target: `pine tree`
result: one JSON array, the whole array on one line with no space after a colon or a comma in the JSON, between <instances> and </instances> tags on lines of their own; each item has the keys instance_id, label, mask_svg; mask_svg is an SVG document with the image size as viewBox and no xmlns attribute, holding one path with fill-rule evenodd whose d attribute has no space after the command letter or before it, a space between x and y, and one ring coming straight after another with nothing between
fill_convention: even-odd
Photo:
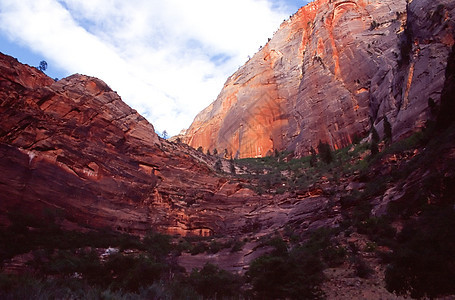
<instances>
[{"instance_id":1,"label":"pine tree","mask_svg":"<svg viewBox=\"0 0 455 300\"><path fill-rule=\"evenodd\" d=\"M370 145L371 155L373 156L379 153L379 150L377 142L373 141L372 141Z\"/></svg>"},{"instance_id":2,"label":"pine tree","mask_svg":"<svg viewBox=\"0 0 455 300\"><path fill-rule=\"evenodd\" d=\"M42 60L44 61L41 61L39 66L38 69L43 72L47 69L48 65L46 61Z\"/></svg>"},{"instance_id":3,"label":"pine tree","mask_svg":"<svg viewBox=\"0 0 455 300\"><path fill-rule=\"evenodd\" d=\"M230 163L230 170L231 174L235 175L236 173L234 161L232 157L231 156Z\"/></svg>"},{"instance_id":4,"label":"pine tree","mask_svg":"<svg viewBox=\"0 0 455 300\"><path fill-rule=\"evenodd\" d=\"M384 130L384 138L386 143L389 144L392 142L392 129L391 125L388 120L387 117L388 116L384 116L384 122L383 120Z\"/></svg>"},{"instance_id":5,"label":"pine tree","mask_svg":"<svg viewBox=\"0 0 455 300\"><path fill-rule=\"evenodd\" d=\"M332 162L333 158L332 154L331 149L328 143L322 143L322 141L320 139L318 146L318 151L322 161L323 161L327 164L329 164Z\"/></svg>"},{"instance_id":6,"label":"pine tree","mask_svg":"<svg viewBox=\"0 0 455 300\"><path fill-rule=\"evenodd\" d=\"M371 153L372 157L373 156L380 152L379 151L378 145L380 138L378 133L373 124L372 125L372 130L371 128L372 136L370 147Z\"/></svg>"},{"instance_id":7,"label":"pine tree","mask_svg":"<svg viewBox=\"0 0 455 300\"><path fill-rule=\"evenodd\" d=\"M316 165L317 159L317 155L315 149L312 147L311 146L310 153L311 153L310 166L313 167Z\"/></svg>"},{"instance_id":8,"label":"pine tree","mask_svg":"<svg viewBox=\"0 0 455 300\"><path fill-rule=\"evenodd\" d=\"M372 124L372 142L375 142L377 144L380 140L379 134L378 133L374 126Z\"/></svg>"},{"instance_id":9,"label":"pine tree","mask_svg":"<svg viewBox=\"0 0 455 300\"><path fill-rule=\"evenodd\" d=\"M218 160L216 161L214 167L216 172L222 172L222 164L220 159L216 159Z\"/></svg>"}]
</instances>

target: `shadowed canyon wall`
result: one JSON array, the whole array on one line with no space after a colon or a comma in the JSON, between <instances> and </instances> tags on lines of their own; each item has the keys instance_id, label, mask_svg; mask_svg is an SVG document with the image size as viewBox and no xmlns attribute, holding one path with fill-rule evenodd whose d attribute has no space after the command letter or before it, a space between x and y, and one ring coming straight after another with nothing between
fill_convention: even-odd
<instances>
[{"instance_id":1,"label":"shadowed canyon wall","mask_svg":"<svg viewBox=\"0 0 455 300\"><path fill-rule=\"evenodd\" d=\"M7 214L17 210L39 215L46 211L58 211L67 226L108 227L121 231L143 233L151 228L172 233L182 233L207 234L220 227L208 225L217 223L215 219L197 213L188 204L203 200L217 202L215 196L221 185L225 186L226 180L215 175L209 167L190 154L198 152L183 145L174 145L158 138L152 125L122 101L118 95L99 79L77 74L56 82L36 69L19 63L11 57L0 54L0 168L2 172L0 176L0 223L7 223Z\"/></svg>"}]
</instances>

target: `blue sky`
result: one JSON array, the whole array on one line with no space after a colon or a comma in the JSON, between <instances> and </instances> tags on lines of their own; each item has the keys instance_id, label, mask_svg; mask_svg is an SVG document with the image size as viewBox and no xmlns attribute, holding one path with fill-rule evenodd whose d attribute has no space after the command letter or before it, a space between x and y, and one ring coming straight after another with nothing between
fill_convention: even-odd
<instances>
[{"instance_id":1,"label":"blue sky","mask_svg":"<svg viewBox=\"0 0 455 300\"><path fill-rule=\"evenodd\" d=\"M307 2L302 0L149 0L0 0L0 51L17 58L23 63L37 67L42 59L48 62L47 74L53 78L62 78L77 72L98 77L119 93L123 100L149 120L158 132L165 130L172 135L189 126L197 113L215 100L226 79L264 44L281 23Z\"/></svg>"}]
</instances>

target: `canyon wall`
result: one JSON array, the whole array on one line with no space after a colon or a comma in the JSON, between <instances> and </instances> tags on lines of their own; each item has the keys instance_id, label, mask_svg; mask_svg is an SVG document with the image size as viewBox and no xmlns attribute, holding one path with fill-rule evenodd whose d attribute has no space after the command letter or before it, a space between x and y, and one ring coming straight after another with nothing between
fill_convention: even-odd
<instances>
[{"instance_id":1,"label":"canyon wall","mask_svg":"<svg viewBox=\"0 0 455 300\"><path fill-rule=\"evenodd\" d=\"M99 79L79 74L55 81L36 69L19 63L15 58L0 54L0 171L0 226L8 226L11 222L10 216L18 213L45 218L50 216L60 225L68 229L110 228L122 232L142 234L150 230L182 235L243 234L260 229L270 233L290 222L299 222L303 218L309 219L305 224L318 226L334 224L336 217L326 215L327 199L320 195L307 201L300 201L294 196L291 200L288 196L258 195L247 187L250 183L215 170L214 166L218 158L206 155L182 143L174 143L158 138L152 125L122 101L120 97ZM228 162L225 160L223 168L229 170ZM282 204L292 202L296 205Z\"/></svg>"},{"instance_id":2,"label":"canyon wall","mask_svg":"<svg viewBox=\"0 0 455 300\"><path fill-rule=\"evenodd\" d=\"M120 97L99 79L79 74L55 81L36 69L19 63L16 59L0 53L0 171L0 226L11 225L11 216L23 214L44 218L50 217L59 225L69 229L85 230L96 228L107 228L140 235L150 230L183 235L239 235L254 232L271 233L288 224L304 224L308 228L333 225L339 218L339 214L331 213L335 206L317 187L316 192L306 191L292 195L259 195L249 188L251 182L214 170L218 157L205 155L183 143L174 143L161 139L155 134L153 126L122 101ZM228 161L224 161L221 166L225 171L230 169Z\"/></svg>"},{"instance_id":3,"label":"canyon wall","mask_svg":"<svg viewBox=\"0 0 455 300\"><path fill-rule=\"evenodd\" d=\"M83 75L74 75L56 82L37 69L21 64L11 57L0 54L0 171L0 224L7 224L8 214L17 210L39 216L48 211L55 212L66 226L97 228L107 227L122 231L142 233L153 228L166 232L191 233L206 233L215 229L191 213L188 202L195 203L200 199L215 195L224 179L218 178L210 168L191 155L192 149L176 146L158 138L151 124L122 101L118 95L99 79Z\"/></svg>"},{"instance_id":4,"label":"canyon wall","mask_svg":"<svg viewBox=\"0 0 455 300\"><path fill-rule=\"evenodd\" d=\"M320 140L329 143L334 150L349 145L356 136L365 137L371 128L371 122L382 135L384 115L391 122L394 140L400 138L424 126L425 122L433 117L429 104L429 99L438 105L444 80L444 72L449 51L454 42L454 3L447 0L415 0L407 4L405 0L372 1L368 0L343 1L339 0L317 0L303 7L288 20L284 22L265 46L227 80L218 98L198 115L181 140L193 147L227 152L227 157L263 157L277 150L291 150L300 155L307 155L310 148L316 147Z\"/></svg>"}]
</instances>

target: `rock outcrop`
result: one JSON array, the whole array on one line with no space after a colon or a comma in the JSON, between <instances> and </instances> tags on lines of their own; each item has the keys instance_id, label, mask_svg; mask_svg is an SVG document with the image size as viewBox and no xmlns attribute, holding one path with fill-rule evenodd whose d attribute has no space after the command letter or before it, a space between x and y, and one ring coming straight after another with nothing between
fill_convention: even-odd
<instances>
[{"instance_id":1,"label":"rock outcrop","mask_svg":"<svg viewBox=\"0 0 455 300\"><path fill-rule=\"evenodd\" d=\"M415 209L415 217L420 216L422 200L430 204L448 203L453 207L454 180L455 134L453 127L444 135L425 145L421 144L406 150L383 154L374 160L367 171L358 171L370 151L362 145L354 146L329 169L317 161L318 167L309 168L306 159L292 160L293 154L273 158L277 171L262 165L267 159L236 162L238 176L227 175L231 164L226 160L216 167L220 157L206 155L182 143L162 140L154 132L153 126L128 106L102 80L82 75L74 75L56 82L34 68L21 64L11 57L0 54L0 227L10 224L13 217L22 213L45 217L49 215L63 228L82 230L107 227L118 231L142 234L151 229L173 234L206 236L216 234L201 245L242 241L242 249L234 251L229 246L215 253L184 253L175 259L188 271L204 266L209 261L227 270L244 273L253 260L273 249L265 240L280 232L290 239L297 236L303 242L315 229L333 227L342 230L332 237L341 247L373 268L371 278L359 278L357 267L350 259L341 265L324 271L327 278L324 289L328 299L375 298L402 299L386 291L383 281L385 266L379 263L379 254L371 251L372 244L367 233L361 233L360 226L387 214L391 204L404 208L406 215ZM455 70L455 45L445 72L443 105L452 112L451 93ZM19 272L36 257L31 253L22 253L3 265L5 270ZM408 69L420 56L411 56L400 63L400 68ZM404 219L392 224L402 230ZM437 42L417 49L415 53L420 53ZM444 114L443 119L451 124L450 114ZM387 254L391 249L380 245Z\"/></svg>"},{"instance_id":2,"label":"rock outcrop","mask_svg":"<svg viewBox=\"0 0 455 300\"><path fill-rule=\"evenodd\" d=\"M324 195L302 201L302 196L283 195L278 197L271 195L258 195L246 187L246 182L215 172L213 167L217 158L208 156L182 143L172 143L157 137L151 124L124 103L118 95L99 79L82 75L74 75L56 82L34 68L23 65L11 57L0 54L0 196L0 225L7 223L7 215L15 210L30 214L41 215L51 212L61 224L68 227L111 228L115 230L141 234L151 229L180 235L245 234L253 231L270 232L291 223L305 223L305 227L331 226L340 216L328 213L333 205Z\"/></svg>"},{"instance_id":3,"label":"rock outcrop","mask_svg":"<svg viewBox=\"0 0 455 300\"><path fill-rule=\"evenodd\" d=\"M152 125L127 105L102 80L82 75L74 75L56 82L34 68L23 65L10 57L1 54L0 61L0 168L2 172L0 183L1 204L0 211L2 216L11 211L24 209L29 213L42 214L43 210L53 209L62 213L64 219L80 226L99 227L109 227L119 230L140 233L157 226L164 230L194 230L185 219L180 227L175 219L181 219L178 207L172 207L171 195L184 199L184 195L177 195L181 191L190 198L198 195L200 191L217 190L218 178L214 178L209 168L178 149L172 152L166 152Z\"/></svg>"},{"instance_id":4,"label":"rock outcrop","mask_svg":"<svg viewBox=\"0 0 455 300\"><path fill-rule=\"evenodd\" d=\"M191 126L180 139L195 148L202 146L204 150L227 150L229 156L241 158L266 156L276 150L290 150L305 156L311 147L316 147L320 140L328 143L336 150L352 142L355 136L365 136L371 128L371 122L382 134L384 115L390 121L394 138L400 138L424 126L425 121L434 117L428 104L430 97L435 104L439 104L448 54L454 42L454 2L447 0L413 0L407 5L405 0L370 1L366 0L317 0L300 9L296 14L282 24L271 40L243 66L228 79L217 99L197 116Z\"/></svg>"}]
</instances>

